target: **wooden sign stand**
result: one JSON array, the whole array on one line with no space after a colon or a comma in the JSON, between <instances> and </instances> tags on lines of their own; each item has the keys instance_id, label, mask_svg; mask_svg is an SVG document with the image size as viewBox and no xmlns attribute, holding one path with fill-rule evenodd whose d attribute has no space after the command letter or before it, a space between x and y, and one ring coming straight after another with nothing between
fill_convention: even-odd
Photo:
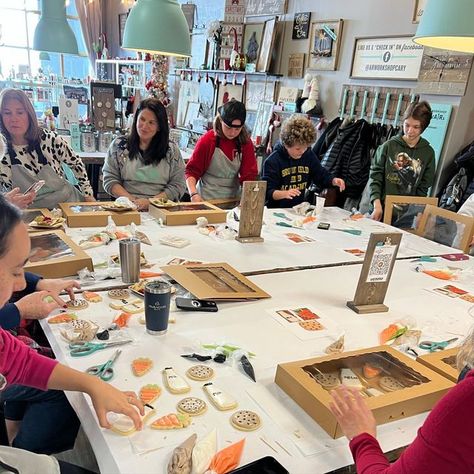
<instances>
[{"instance_id":1,"label":"wooden sign stand","mask_svg":"<svg viewBox=\"0 0 474 474\"><path fill-rule=\"evenodd\" d=\"M263 214L265 202L266 190L267 185L266 181L244 181L242 189L239 230L236 240L242 243L249 243L262 242L265 240L260 236L263 220Z\"/></svg>"},{"instance_id":2,"label":"wooden sign stand","mask_svg":"<svg viewBox=\"0 0 474 474\"><path fill-rule=\"evenodd\" d=\"M389 284L392 272L402 237L402 233L372 233L368 245L367 250L358 284L353 301L347 302L347 306L358 314L364 314L378 312L387 312L389 308L383 304L384 300Z\"/></svg>"}]
</instances>

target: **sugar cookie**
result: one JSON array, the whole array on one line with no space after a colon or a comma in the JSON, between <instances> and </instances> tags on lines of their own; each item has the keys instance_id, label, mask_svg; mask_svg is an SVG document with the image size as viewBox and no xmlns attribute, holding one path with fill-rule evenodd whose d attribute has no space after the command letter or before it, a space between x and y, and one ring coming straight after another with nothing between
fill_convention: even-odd
<instances>
[{"instance_id":1,"label":"sugar cookie","mask_svg":"<svg viewBox=\"0 0 474 474\"><path fill-rule=\"evenodd\" d=\"M230 419L231 424L237 429L243 431L252 431L257 429L261 426L261 422L260 418L258 414L252 411L246 410L239 410L232 415Z\"/></svg>"},{"instance_id":2,"label":"sugar cookie","mask_svg":"<svg viewBox=\"0 0 474 474\"><path fill-rule=\"evenodd\" d=\"M188 397L181 400L177 405L177 409L180 413L184 413L190 416L196 416L200 415L206 411L207 405L205 401L195 397Z\"/></svg>"},{"instance_id":3,"label":"sugar cookie","mask_svg":"<svg viewBox=\"0 0 474 474\"><path fill-rule=\"evenodd\" d=\"M187 370L186 375L190 378L194 380L201 381L206 381L212 378L214 374L214 370L210 367L205 365L196 365L191 367Z\"/></svg>"}]
</instances>

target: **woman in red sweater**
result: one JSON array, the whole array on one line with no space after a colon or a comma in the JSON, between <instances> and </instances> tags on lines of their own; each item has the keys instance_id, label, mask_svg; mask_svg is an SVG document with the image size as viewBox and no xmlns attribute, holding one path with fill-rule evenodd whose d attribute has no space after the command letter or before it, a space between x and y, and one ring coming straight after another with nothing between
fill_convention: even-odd
<instances>
[{"instance_id":1,"label":"woman in red sweater","mask_svg":"<svg viewBox=\"0 0 474 474\"><path fill-rule=\"evenodd\" d=\"M246 111L244 104L233 99L220 107L219 112L214 121L214 127L199 139L195 147L192 155L186 166L185 174L188 190L192 201L197 202L212 199L234 198L240 196L240 186L244 181L255 180L258 174L257 163L254 148L245 125Z\"/></svg>"},{"instance_id":2,"label":"woman in red sweater","mask_svg":"<svg viewBox=\"0 0 474 474\"><path fill-rule=\"evenodd\" d=\"M439 474L454 473L465 474L474 472L474 438L473 434L474 416L474 370L469 370L474 360L460 362L458 357L458 365L464 367L463 372L467 372L465 379L454 387L436 404L419 430L415 439L405 450L397 461L390 465L376 438L376 425L374 417L358 390L342 386L331 392L333 399L331 409L345 435L350 441L349 445L359 474ZM467 337L463 347L469 346L467 352L474 357L473 337ZM460 354L467 353L461 349Z\"/></svg>"}]
</instances>

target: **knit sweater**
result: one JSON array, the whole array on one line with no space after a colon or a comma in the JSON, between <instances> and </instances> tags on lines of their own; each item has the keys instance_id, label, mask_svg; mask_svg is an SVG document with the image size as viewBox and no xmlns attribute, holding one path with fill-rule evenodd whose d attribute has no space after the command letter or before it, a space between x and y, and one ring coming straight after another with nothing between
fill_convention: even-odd
<instances>
[{"instance_id":1,"label":"knit sweater","mask_svg":"<svg viewBox=\"0 0 474 474\"><path fill-rule=\"evenodd\" d=\"M418 432L416 438L406 449L395 463L390 464L384 455L377 440L367 433L360 434L352 439L349 445L359 474L445 474L449 473L458 474L474 473L474 409L474 373L472 369L464 380L451 389L435 406Z\"/></svg>"}]
</instances>

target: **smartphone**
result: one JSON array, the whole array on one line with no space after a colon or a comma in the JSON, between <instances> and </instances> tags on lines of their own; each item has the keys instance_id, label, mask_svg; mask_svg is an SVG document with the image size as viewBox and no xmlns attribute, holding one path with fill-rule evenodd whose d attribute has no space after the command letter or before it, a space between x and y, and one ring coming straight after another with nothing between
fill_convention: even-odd
<instances>
[{"instance_id":1,"label":"smartphone","mask_svg":"<svg viewBox=\"0 0 474 474\"><path fill-rule=\"evenodd\" d=\"M229 472L229 474L289 474L289 471L285 468L274 458L270 456L266 456Z\"/></svg>"},{"instance_id":2,"label":"smartphone","mask_svg":"<svg viewBox=\"0 0 474 474\"><path fill-rule=\"evenodd\" d=\"M45 182L44 180L39 180L31 185L31 186L27 188L27 190L23 193L24 195L30 192L30 191L34 191L36 193L44 186Z\"/></svg>"},{"instance_id":3,"label":"smartphone","mask_svg":"<svg viewBox=\"0 0 474 474\"><path fill-rule=\"evenodd\" d=\"M317 228L320 229L324 230L328 230L330 228L330 224L328 223L320 222L322 223L319 223Z\"/></svg>"},{"instance_id":4,"label":"smartphone","mask_svg":"<svg viewBox=\"0 0 474 474\"><path fill-rule=\"evenodd\" d=\"M213 301L208 301L196 299L188 298L176 297L176 304L177 308L188 311L198 311L213 312L217 312L218 310L217 304Z\"/></svg>"},{"instance_id":5,"label":"smartphone","mask_svg":"<svg viewBox=\"0 0 474 474\"><path fill-rule=\"evenodd\" d=\"M469 260L469 256L465 254L460 253L458 254L449 254L441 255L442 258L452 261L456 261Z\"/></svg>"}]
</instances>

